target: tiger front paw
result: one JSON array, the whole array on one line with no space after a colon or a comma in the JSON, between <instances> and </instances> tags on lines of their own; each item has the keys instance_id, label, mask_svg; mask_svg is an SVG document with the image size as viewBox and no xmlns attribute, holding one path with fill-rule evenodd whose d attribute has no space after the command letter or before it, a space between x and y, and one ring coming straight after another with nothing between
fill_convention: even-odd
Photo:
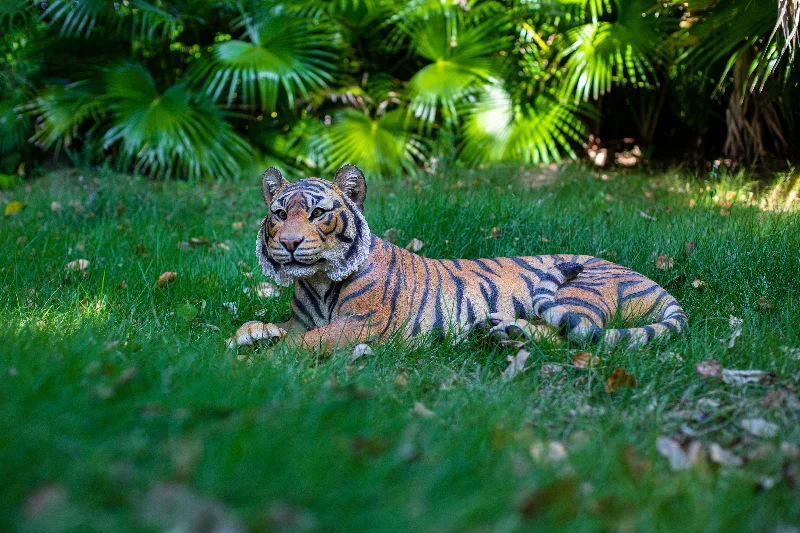
<instances>
[{"instance_id":1,"label":"tiger front paw","mask_svg":"<svg viewBox=\"0 0 800 533\"><path fill-rule=\"evenodd\" d=\"M504 320L492 320L493 324L487 333L490 338L498 341L502 344L516 344L522 342L531 341L537 343L546 339L555 340L559 339L555 328L545 323L531 323L524 319Z\"/></svg>"},{"instance_id":2,"label":"tiger front paw","mask_svg":"<svg viewBox=\"0 0 800 533\"><path fill-rule=\"evenodd\" d=\"M265 323L258 321L249 321L239 327L234 335L228 339L227 345L231 349L236 349L237 347L254 345L263 342L269 344L273 344L286 335L286 331L279 327L271 323Z\"/></svg>"}]
</instances>

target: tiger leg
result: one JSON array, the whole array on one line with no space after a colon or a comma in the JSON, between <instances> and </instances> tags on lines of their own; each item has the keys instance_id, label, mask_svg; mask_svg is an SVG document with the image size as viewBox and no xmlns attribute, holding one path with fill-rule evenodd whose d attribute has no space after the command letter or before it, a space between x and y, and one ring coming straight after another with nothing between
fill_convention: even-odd
<instances>
[{"instance_id":1,"label":"tiger leg","mask_svg":"<svg viewBox=\"0 0 800 533\"><path fill-rule=\"evenodd\" d=\"M522 318L510 318L504 317L499 314L491 314L489 318L490 327L487 334L491 338L495 340L504 341L510 338L515 339L519 339L524 338L538 343L548 339L552 341L556 341L560 340L557 329L548 323L541 321L537 321L531 322Z\"/></svg>"},{"instance_id":2,"label":"tiger leg","mask_svg":"<svg viewBox=\"0 0 800 533\"><path fill-rule=\"evenodd\" d=\"M375 326L366 318L353 315L340 317L334 320L328 325L310 330L298 336L290 336L286 338L287 343L296 345L301 348L314 350L325 354L335 349L354 345L363 342L372 341L374 336L372 332Z\"/></svg>"}]
</instances>

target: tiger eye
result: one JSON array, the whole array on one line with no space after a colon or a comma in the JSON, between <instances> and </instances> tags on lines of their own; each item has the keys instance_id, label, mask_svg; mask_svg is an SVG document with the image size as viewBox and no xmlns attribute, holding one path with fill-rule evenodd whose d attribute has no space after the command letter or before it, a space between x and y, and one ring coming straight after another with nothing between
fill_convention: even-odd
<instances>
[{"instance_id":1,"label":"tiger eye","mask_svg":"<svg viewBox=\"0 0 800 533\"><path fill-rule=\"evenodd\" d=\"M312 218L316 218L323 215L325 211L320 208L316 208L312 211L311 216Z\"/></svg>"},{"instance_id":2,"label":"tiger eye","mask_svg":"<svg viewBox=\"0 0 800 533\"><path fill-rule=\"evenodd\" d=\"M287 219L287 215L286 211L282 210L278 210L274 213L282 220L286 220Z\"/></svg>"}]
</instances>

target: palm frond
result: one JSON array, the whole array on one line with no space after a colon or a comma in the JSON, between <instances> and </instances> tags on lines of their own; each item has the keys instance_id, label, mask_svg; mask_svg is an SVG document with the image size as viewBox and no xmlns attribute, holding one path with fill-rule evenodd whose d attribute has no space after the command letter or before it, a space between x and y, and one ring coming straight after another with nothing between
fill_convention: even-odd
<instances>
[{"instance_id":1,"label":"palm frond","mask_svg":"<svg viewBox=\"0 0 800 533\"><path fill-rule=\"evenodd\" d=\"M104 101L109 110L111 124L104 136L105 149L119 143L122 164L132 163L137 171L156 176L167 177L177 175L193 178L204 176L213 177L237 176L241 170L241 163L252 156L252 149L244 140L234 133L230 125L210 103L194 94L185 83L179 83L159 93L151 74L141 65L123 64L108 71L106 75L106 92Z\"/></svg>"},{"instance_id":2,"label":"palm frond","mask_svg":"<svg viewBox=\"0 0 800 533\"><path fill-rule=\"evenodd\" d=\"M89 119L98 119L102 113L97 96L97 90L90 83L83 81L64 85L54 85L41 90L36 98L27 109L28 113L35 117L38 125L37 131L32 139L46 149L55 148L56 153L63 147L69 147L73 140L77 135L80 127Z\"/></svg>"},{"instance_id":3,"label":"palm frond","mask_svg":"<svg viewBox=\"0 0 800 533\"><path fill-rule=\"evenodd\" d=\"M462 160L471 165L478 165L491 162L519 162L533 164L559 161L566 157L577 158L573 146L584 141L587 135L586 127L578 115L579 109L576 105L558 100L551 96L539 95L530 101L514 102L510 94L503 88L495 85L484 87L480 99L474 103L471 110L466 116L462 130L463 138L459 153Z\"/></svg>"},{"instance_id":4,"label":"palm frond","mask_svg":"<svg viewBox=\"0 0 800 533\"><path fill-rule=\"evenodd\" d=\"M66 36L83 36L88 38L99 22L113 20L118 14L118 6L106 0L52 0L48 5L42 16L52 26L60 25L60 34Z\"/></svg>"},{"instance_id":5,"label":"palm frond","mask_svg":"<svg viewBox=\"0 0 800 533\"><path fill-rule=\"evenodd\" d=\"M327 86L333 79L332 74L335 70L335 55L332 51L335 35L313 21L295 16L278 8L271 10L271 16L260 16L243 13L236 26L244 31L241 39L235 39L216 44L213 49L213 60L204 65L195 72L194 79L204 82L205 92L215 101L225 100L229 106L238 100L245 106L258 106L270 112L276 108L281 89L290 107L298 97L307 97L310 92Z\"/></svg>"},{"instance_id":6,"label":"palm frond","mask_svg":"<svg viewBox=\"0 0 800 533\"><path fill-rule=\"evenodd\" d=\"M0 154L5 154L21 150L27 142L31 129L31 120L20 109L21 105L21 101L17 99L0 99Z\"/></svg>"},{"instance_id":7,"label":"palm frond","mask_svg":"<svg viewBox=\"0 0 800 533\"><path fill-rule=\"evenodd\" d=\"M441 110L452 120L457 119L457 103L472 89L488 82L500 74L503 57L498 54L511 45L510 25L504 17L486 17L481 13L468 15L458 6L431 7L426 5L412 12L406 20L400 20L393 44L394 48L408 40L414 53L431 62L411 77L408 83L410 109L414 116L430 129L437 119L438 114Z\"/></svg>"},{"instance_id":8,"label":"palm frond","mask_svg":"<svg viewBox=\"0 0 800 533\"><path fill-rule=\"evenodd\" d=\"M411 131L402 110L392 110L377 118L372 118L354 109L345 109L333 115L331 126L327 127L311 144L312 149L323 156L325 170L333 170L348 162L356 163L368 174L387 176L396 176L403 172L412 173L416 170L417 162L423 159L426 147L420 138Z\"/></svg>"},{"instance_id":9,"label":"palm frond","mask_svg":"<svg viewBox=\"0 0 800 533\"><path fill-rule=\"evenodd\" d=\"M561 94L576 101L594 99L607 92L615 85L626 84L645 86L657 83L656 70L662 56L659 41L653 37L660 34L666 37L668 30L653 8L653 3L648 0L633 0L619 3L619 7L615 10L617 21L596 21L575 28L567 32L567 39L571 44L560 53L561 59L565 59L566 72Z\"/></svg>"}]
</instances>

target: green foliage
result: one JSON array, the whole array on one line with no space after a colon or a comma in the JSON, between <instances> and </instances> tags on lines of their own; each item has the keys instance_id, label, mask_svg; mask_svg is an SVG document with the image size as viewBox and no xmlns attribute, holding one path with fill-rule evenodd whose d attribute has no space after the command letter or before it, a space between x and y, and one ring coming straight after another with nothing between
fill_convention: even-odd
<instances>
[{"instance_id":1,"label":"green foliage","mask_svg":"<svg viewBox=\"0 0 800 533\"><path fill-rule=\"evenodd\" d=\"M87 161L110 160L119 166L157 176L198 176L239 175L264 161L279 161L302 173L351 161L383 175L410 173L445 162L473 166L495 161L541 163L579 157L587 138L613 121L615 132L652 142L660 119L704 131L696 125L713 112L730 118L727 151L754 158L768 152L764 139L771 136L785 151L792 140L791 126L797 114L798 79L792 64L798 0L765 0L768 6L730 0L657 1L653 0L442 0L330 0L243 1L167 0L54 0L46 2L0 0L0 22L5 32L0 48L0 109L3 115L0 160L44 160L69 147L87 155ZM728 87L739 93L751 92L746 102L713 100ZM642 109L608 108L603 102L619 101L616 91Z\"/></svg>"}]
</instances>

